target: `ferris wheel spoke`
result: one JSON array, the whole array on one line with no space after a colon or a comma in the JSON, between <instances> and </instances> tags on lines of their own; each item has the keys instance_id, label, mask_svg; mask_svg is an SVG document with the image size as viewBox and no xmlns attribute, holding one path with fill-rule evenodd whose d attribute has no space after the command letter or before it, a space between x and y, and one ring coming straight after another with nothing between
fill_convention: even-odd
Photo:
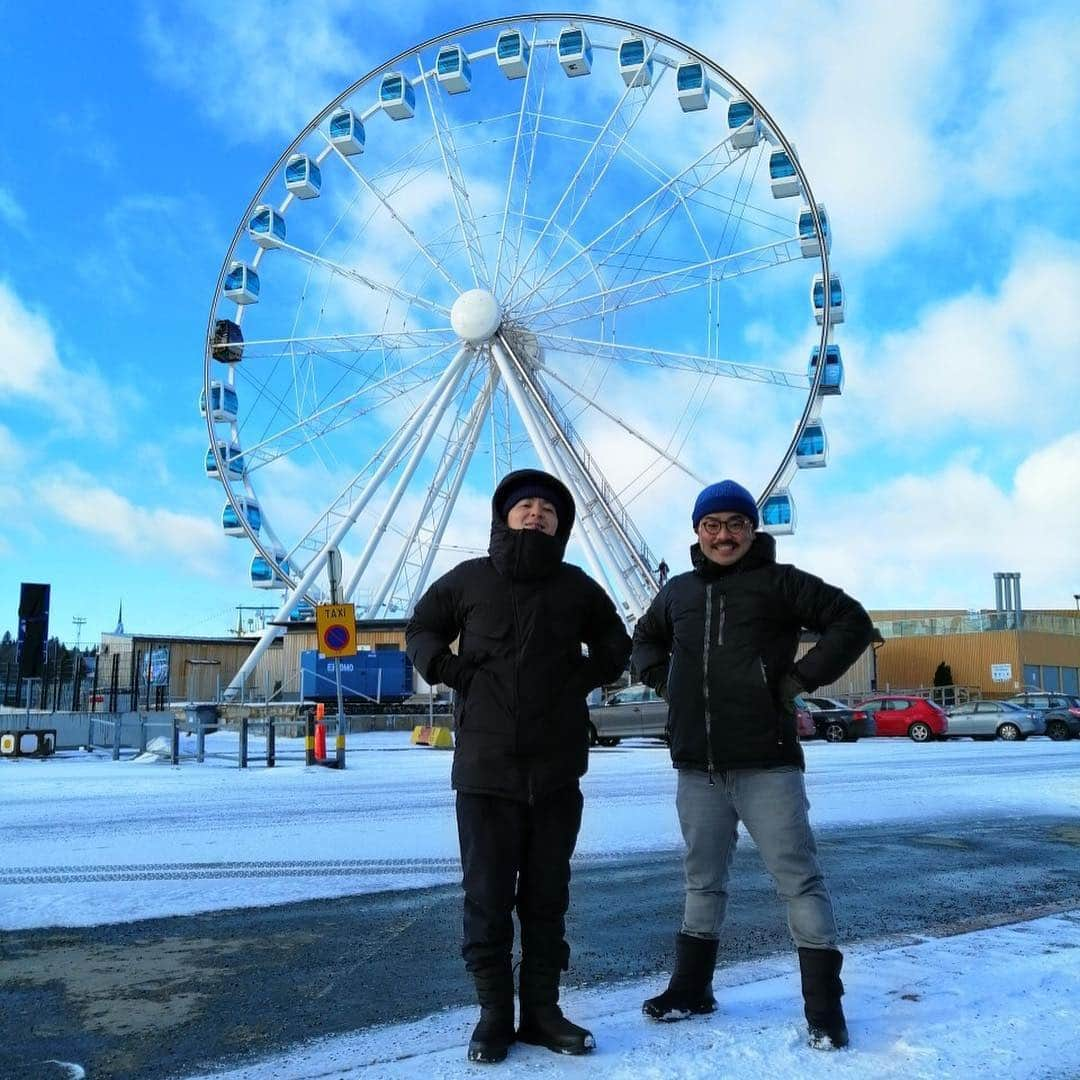
<instances>
[{"instance_id":1,"label":"ferris wheel spoke","mask_svg":"<svg viewBox=\"0 0 1080 1080\"><path fill-rule=\"evenodd\" d=\"M579 165L541 229L529 252L519 263L506 293L507 307L512 307L514 288L533 259L564 205L570 200L572 214L570 222L564 229L564 233L569 231L587 205L616 155L645 109L657 84L654 82L643 88L640 96L636 100L632 95L635 87L627 85L615 106L583 156ZM598 170L579 207L574 212L573 205L579 182L590 163ZM611 131L616 131L615 145L605 145L605 138ZM602 147L607 157L598 154ZM630 115L626 118L622 117L625 109ZM617 130L617 124L622 119L621 130ZM549 258L553 258L561 244Z\"/></svg>"},{"instance_id":2,"label":"ferris wheel spoke","mask_svg":"<svg viewBox=\"0 0 1080 1080\"><path fill-rule=\"evenodd\" d=\"M287 243L279 243L278 249L288 251L301 259L328 269L332 273L359 283L376 292L404 302L408 305L418 307L449 317L449 308L429 300L425 297L412 293L366 275L351 267Z\"/></svg>"},{"instance_id":3,"label":"ferris wheel spoke","mask_svg":"<svg viewBox=\"0 0 1080 1080\"><path fill-rule=\"evenodd\" d=\"M472 353L472 348L463 348L447 371L452 373L452 377L440 382L439 396L433 398L423 418L423 425L405 463L401 473L377 521L370 531L368 540L344 587L343 593L346 600L352 597L359 582L382 540L403 496L433 439L442 417L453 400L454 392Z\"/></svg>"},{"instance_id":4,"label":"ferris wheel spoke","mask_svg":"<svg viewBox=\"0 0 1080 1080\"><path fill-rule=\"evenodd\" d=\"M339 151L338 155L344 162L346 166L360 184L379 204L406 235L419 252L445 280L456 293L462 291L460 286L446 268L443 260L438 258L420 238L416 232L397 211L388 197L354 165L348 157Z\"/></svg>"},{"instance_id":5,"label":"ferris wheel spoke","mask_svg":"<svg viewBox=\"0 0 1080 1080\"><path fill-rule=\"evenodd\" d=\"M432 93L421 59L417 57L420 79L423 85L428 104L433 132L439 148L444 170L454 205L462 241L476 287L488 287L490 283L485 258L464 172L457 149L451 124L440 92Z\"/></svg>"},{"instance_id":6,"label":"ferris wheel spoke","mask_svg":"<svg viewBox=\"0 0 1080 1080\"><path fill-rule=\"evenodd\" d=\"M556 381L571 394L611 421L687 476L702 486L706 486L710 482L694 472L666 449L655 442L623 418L607 409L596 397L585 393L581 388L564 379L549 367L545 367L544 371L547 378Z\"/></svg>"},{"instance_id":7,"label":"ferris wheel spoke","mask_svg":"<svg viewBox=\"0 0 1080 1080\"><path fill-rule=\"evenodd\" d=\"M530 291L515 302L515 308L523 308L531 297L564 272L577 260L586 257L611 237L617 237L620 230L642 211L651 206L650 217L627 238L618 243L611 254L619 253L629 247L657 224L668 220L671 214L709 184L714 182L718 176L746 154L731 147L731 138L730 134L675 175L667 175L654 166L662 182L631 208L591 239L586 242L569 258L543 276ZM695 231L707 255L708 249L695 225Z\"/></svg>"},{"instance_id":8,"label":"ferris wheel spoke","mask_svg":"<svg viewBox=\"0 0 1080 1080\"><path fill-rule=\"evenodd\" d=\"M397 351L426 348L439 339L449 342L454 338L453 331L448 327L433 327L389 333L348 333L340 332L335 334L244 339L244 361L252 359L279 358L283 347L295 353L302 351L301 346L309 346L311 354L324 355L339 353L356 353L362 355L375 348Z\"/></svg>"},{"instance_id":9,"label":"ferris wheel spoke","mask_svg":"<svg viewBox=\"0 0 1080 1080\"><path fill-rule=\"evenodd\" d=\"M538 329L548 329L567 324L551 320L558 312L573 313L573 308L578 305L579 311L569 322L596 316L600 311L609 314L642 304L654 302L685 291L702 288L712 283L766 269L800 258L796 240L789 239L703 261L608 288L602 291L557 302L530 314L530 318Z\"/></svg>"},{"instance_id":10,"label":"ferris wheel spoke","mask_svg":"<svg viewBox=\"0 0 1080 1080\"><path fill-rule=\"evenodd\" d=\"M432 381L437 376L431 373L420 377L416 372L453 347L449 344L433 354L424 357L391 374L362 386L356 390L318 408L245 450L246 454L258 463L252 468L258 468L310 444L347 425L356 422ZM359 399L379 396L365 407L341 415L347 407ZM292 435L299 435L297 439L284 448L275 451L274 446Z\"/></svg>"},{"instance_id":11,"label":"ferris wheel spoke","mask_svg":"<svg viewBox=\"0 0 1080 1080\"><path fill-rule=\"evenodd\" d=\"M389 602L388 609L403 608L410 613L425 584L476 447L498 378L497 369L489 369L487 380L464 417L465 394L461 398L461 405L456 416L437 470L426 492L424 502L393 563L366 607L365 618L376 617L400 578L406 594L399 603Z\"/></svg>"},{"instance_id":12,"label":"ferris wheel spoke","mask_svg":"<svg viewBox=\"0 0 1080 1080\"><path fill-rule=\"evenodd\" d=\"M524 174L520 183L520 206L516 208L515 216L517 221L514 244L515 255L520 252L521 236L527 207L546 84L547 63L550 59L550 49L544 52L545 64L538 74L540 63L536 57L536 41L538 27L534 25L530 49L532 60L525 72L518 112L515 137L511 155L501 226L497 246L496 265L491 284L503 295L501 272L510 229L510 215L516 192L515 181L519 172L519 158L524 156Z\"/></svg>"}]
</instances>

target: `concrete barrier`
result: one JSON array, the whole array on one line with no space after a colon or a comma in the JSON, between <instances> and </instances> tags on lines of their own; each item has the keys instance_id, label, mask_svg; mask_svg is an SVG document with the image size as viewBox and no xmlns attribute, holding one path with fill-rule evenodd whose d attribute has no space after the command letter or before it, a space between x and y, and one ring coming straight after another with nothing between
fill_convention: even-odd
<instances>
[{"instance_id":1,"label":"concrete barrier","mask_svg":"<svg viewBox=\"0 0 1080 1080\"><path fill-rule=\"evenodd\" d=\"M412 744L443 749L453 749L453 740L449 727L418 725L413 728L411 738Z\"/></svg>"}]
</instances>

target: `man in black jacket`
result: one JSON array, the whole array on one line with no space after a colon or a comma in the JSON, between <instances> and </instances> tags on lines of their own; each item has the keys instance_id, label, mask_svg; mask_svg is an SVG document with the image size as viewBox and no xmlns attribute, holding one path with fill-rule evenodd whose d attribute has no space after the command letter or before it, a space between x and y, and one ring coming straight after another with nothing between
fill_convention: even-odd
<instances>
[{"instance_id":1,"label":"man in black jacket","mask_svg":"<svg viewBox=\"0 0 1080 1080\"><path fill-rule=\"evenodd\" d=\"M477 989L482 1014L468 1046L469 1061L503 1061L515 1036L512 962L514 908L521 926L520 1017L517 1039L564 1053L582 1054L596 1046L592 1034L564 1018L558 1005L560 973L569 965L564 922L569 900L570 861L581 821L582 803L579 780L588 768L587 692L623 674L631 642L613 604L601 587L580 569L562 560L576 514L572 494L558 479L538 470L511 472L494 491L489 557L464 561L433 584L418 603L406 631L407 654L428 683L445 683L455 690L456 743L452 772L465 891L463 957ZM457 638L457 655L448 647Z\"/></svg>"},{"instance_id":2,"label":"man in black jacket","mask_svg":"<svg viewBox=\"0 0 1080 1080\"><path fill-rule=\"evenodd\" d=\"M678 1020L716 1008L711 984L727 899L727 882L740 819L750 834L787 905L789 927L798 951L810 1045L824 1049L848 1045L848 1034L841 1004L841 964L832 905L818 861L803 780L804 757L796 733L794 696L840 678L870 643L873 628L865 609L839 589L795 567L776 563L773 537L757 533L758 509L748 490L727 479L701 491L691 517L699 541L690 548L694 570L671 578L634 629L633 668L669 702L668 732L673 763L678 770L677 807L685 845L686 898L682 928L676 936L676 966L667 990L644 1003L643 1012L657 1020ZM804 627L822 635L816 645L795 664L797 646Z\"/></svg>"}]
</instances>

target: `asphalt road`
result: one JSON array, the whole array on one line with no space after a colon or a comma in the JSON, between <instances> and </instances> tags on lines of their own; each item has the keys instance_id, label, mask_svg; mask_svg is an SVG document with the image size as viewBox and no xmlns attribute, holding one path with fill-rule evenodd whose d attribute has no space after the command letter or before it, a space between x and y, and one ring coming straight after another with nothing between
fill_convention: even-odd
<instances>
[{"instance_id":1,"label":"asphalt road","mask_svg":"<svg viewBox=\"0 0 1080 1080\"><path fill-rule=\"evenodd\" d=\"M418 1017L473 1000L458 953L460 896L457 886L438 887L93 927L0 933L0 1077L37 1080L68 1075L40 1064L47 1059L79 1062L91 1080L160 1080L271 1053L300 1041ZM911 932L941 933L1052 906L1080 907L1080 822L1050 818L1033 820L937 821L936 825L833 830L819 837L819 846L844 939L853 942ZM569 935L574 950L567 982L586 985L640 978L668 970L682 901L679 851L581 860L575 863ZM752 845L746 843L736 855L721 965L790 950L783 909Z\"/></svg>"}]
</instances>

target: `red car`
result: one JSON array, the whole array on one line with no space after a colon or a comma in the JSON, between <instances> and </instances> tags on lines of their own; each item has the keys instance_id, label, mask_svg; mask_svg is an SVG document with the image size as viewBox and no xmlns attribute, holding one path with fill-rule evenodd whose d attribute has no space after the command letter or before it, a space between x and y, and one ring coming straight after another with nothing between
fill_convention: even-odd
<instances>
[{"instance_id":1,"label":"red car","mask_svg":"<svg viewBox=\"0 0 1080 1080\"><path fill-rule=\"evenodd\" d=\"M949 729L946 713L937 705L924 698L892 695L883 695L860 702L857 708L870 714L874 720L877 736L907 736L917 743L944 737Z\"/></svg>"}]
</instances>

